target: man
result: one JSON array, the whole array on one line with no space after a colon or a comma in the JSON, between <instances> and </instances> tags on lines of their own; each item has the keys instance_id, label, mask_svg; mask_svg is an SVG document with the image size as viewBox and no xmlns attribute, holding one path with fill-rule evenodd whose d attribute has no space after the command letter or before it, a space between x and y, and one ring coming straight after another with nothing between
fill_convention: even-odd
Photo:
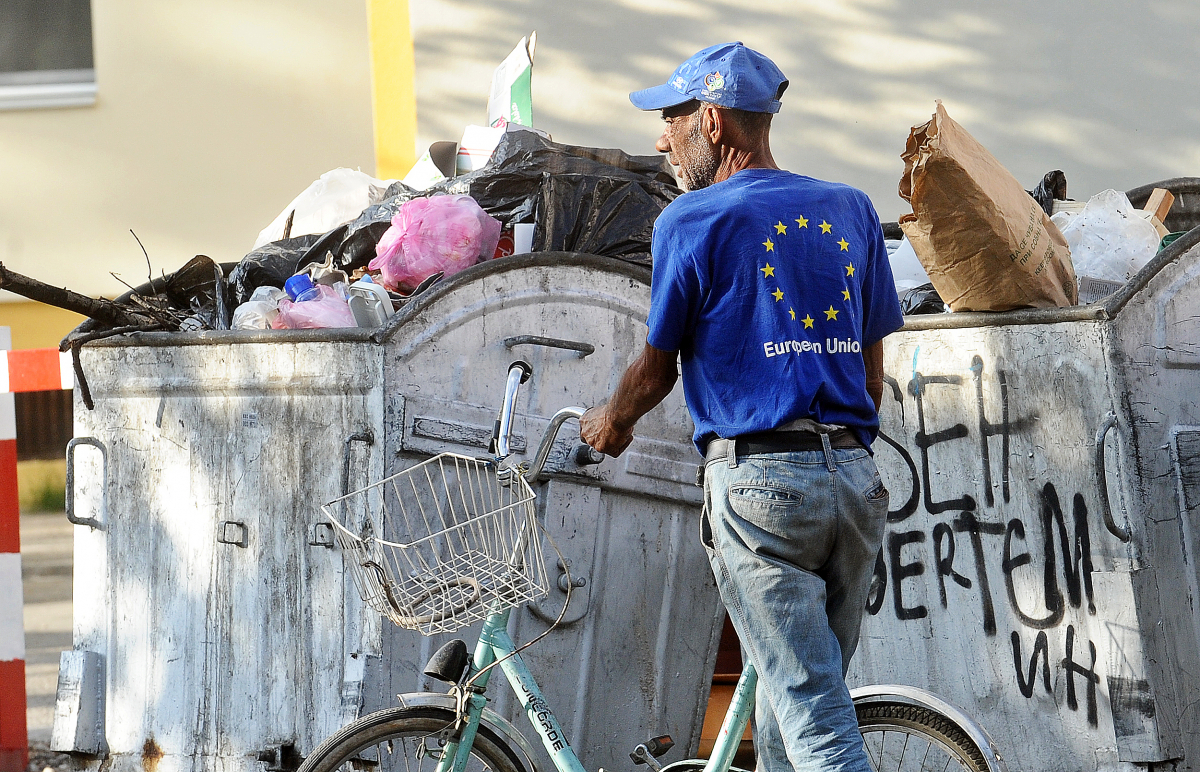
<instances>
[{"instance_id":1,"label":"man","mask_svg":"<svg viewBox=\"0 0 1200 772\"><path fill-rule=\"evenodd\" d=\"M682 64L665 84L629 95L636 108L662 111L665 128L655 147L668 155L687 191L662 212L654 228L652 297L646 346L606 404L590 409L581 420L581 437L596 449L616 457L632 442L634 423L673 390L678 355L697 447L704 456L705 503L700 530L719 588L746 654L759 673L754 743L761 770L870 770L843 675L857 642L870 577L884 528L888 497L870 454L882 392L882 338L903 324L877 216L866 195L856 189L780 171L770 153L768 128L788 82L771 60L737 42L706 48Z\"/></svg>"}]
</instances>

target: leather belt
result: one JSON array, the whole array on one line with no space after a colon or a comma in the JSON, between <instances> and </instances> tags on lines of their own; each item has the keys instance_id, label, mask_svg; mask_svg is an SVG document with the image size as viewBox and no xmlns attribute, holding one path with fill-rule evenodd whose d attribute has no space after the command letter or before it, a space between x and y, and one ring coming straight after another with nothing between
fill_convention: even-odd
<instances>
[{"instance_id":1,"label":"leather belt","mask_svg":"<svg viewBox=\"0 0 1200 772\"><path fill-rule=\"evenodd\" d=\"M821 435L802 431L775 431L747 434L731 439L716 438L708 443L705 456L706 462L715 458L728 458L730 443L734 443L734 449L737 456L770 453L823 450ZM840 429L828 435L831 448L846 449L864 447L852 430Z\"/></svg>"}]
</instances>

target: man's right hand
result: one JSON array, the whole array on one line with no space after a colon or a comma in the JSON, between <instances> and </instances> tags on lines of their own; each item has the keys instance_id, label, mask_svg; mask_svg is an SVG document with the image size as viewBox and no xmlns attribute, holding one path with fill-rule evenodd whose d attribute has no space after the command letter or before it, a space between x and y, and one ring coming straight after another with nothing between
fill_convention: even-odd
<instances>
[{"instance_id":1,"label":"man's right hand","mask_svg":"<svg viewBox=\"0 0 1200 772\"><path fill-rule=\"evenodd\" d=\"M676 365L678 353L658 350L647 343L643 351L624 373L616 391L606 404L589 409L580 419L580 438L593 448L612 457L618 457L632 442L634 426L639 419L660 402L670 393L678 376Z\"/></svg>"},{"instance_id":2,"label":"man's right hand","mask_svg":"<svg viewBox=\"0 0 1200 772\"><path fill-rule=\"evenodd\" d=\"M594 449L612 457L617 457L629 446L633 439L633 427L622 429L613 424L607 404L588 409L579 420L581 439Z\"/></svg>"}]
</instances>

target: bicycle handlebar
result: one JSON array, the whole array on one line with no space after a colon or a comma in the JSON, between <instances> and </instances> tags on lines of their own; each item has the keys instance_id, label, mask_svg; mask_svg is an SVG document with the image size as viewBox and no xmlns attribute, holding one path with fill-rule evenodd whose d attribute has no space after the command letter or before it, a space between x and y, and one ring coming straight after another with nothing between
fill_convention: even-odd
<instances>
[{"instance_id":1,"label":"bicycle handlebar","mask_svg":"<svg viewBox=\"0 0 1200 772\"><path fill-rule=\"evenodd\" d=\"M580 407L564 407L555 413L542 439L533 462L524 476L531 482L536 482L548 458L552 446L558 432L564 422L571 418L579 419L585 411Z\"/></svg>"},{"instance_id":2,"label":"bicycle handlebar","mask_svg":"<svg viewBox=\"0 0 1200 772\"><path fill-rule=\"evenodd\" d=\"M494 449L498 462L510 456L511 450L509 446L512 418L515 407L517 393L521 384L528 380L532 373L532 369L529 364L521 360L515 360L509 367L505 391L504 402L494 432Z\"/></svg>"},{"instance_id":3,"label":"bicycle handlebar","mask_svg":"<svg viewBox=\"0 0 1200 772\"><path fill-rule=\"evenodd\" d=\"M497 465L511 454L510 439L515 404L520 385L529 379L532 373L531 365L521 360L515 360L509 367L503 405L496 423L493 439ZM530 467L522 475L529 481L536 482L544 467L558 432L564 422L570 418L579 419L586 410L580 407L564 407L555 413L543 437Z\"/></svg>"}]
</instances>

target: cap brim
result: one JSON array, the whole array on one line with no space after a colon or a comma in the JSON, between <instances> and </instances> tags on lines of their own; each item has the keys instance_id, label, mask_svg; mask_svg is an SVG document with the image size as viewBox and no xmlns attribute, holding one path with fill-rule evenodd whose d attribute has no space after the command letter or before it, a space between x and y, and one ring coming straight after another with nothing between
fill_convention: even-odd
<instances>
[{"instance_id":1,"label":"cap brim","mask_svg":"<svg viewBox=\"0 0 1200 772\"><path fill-rule=\"evenodd\" d=\"M629 99L633 105L642 110L659 110L679 105L692 100L692 97L682 93L668 85L664 84L650 88L629 93Z\"/></svg>"}]
</instances>

